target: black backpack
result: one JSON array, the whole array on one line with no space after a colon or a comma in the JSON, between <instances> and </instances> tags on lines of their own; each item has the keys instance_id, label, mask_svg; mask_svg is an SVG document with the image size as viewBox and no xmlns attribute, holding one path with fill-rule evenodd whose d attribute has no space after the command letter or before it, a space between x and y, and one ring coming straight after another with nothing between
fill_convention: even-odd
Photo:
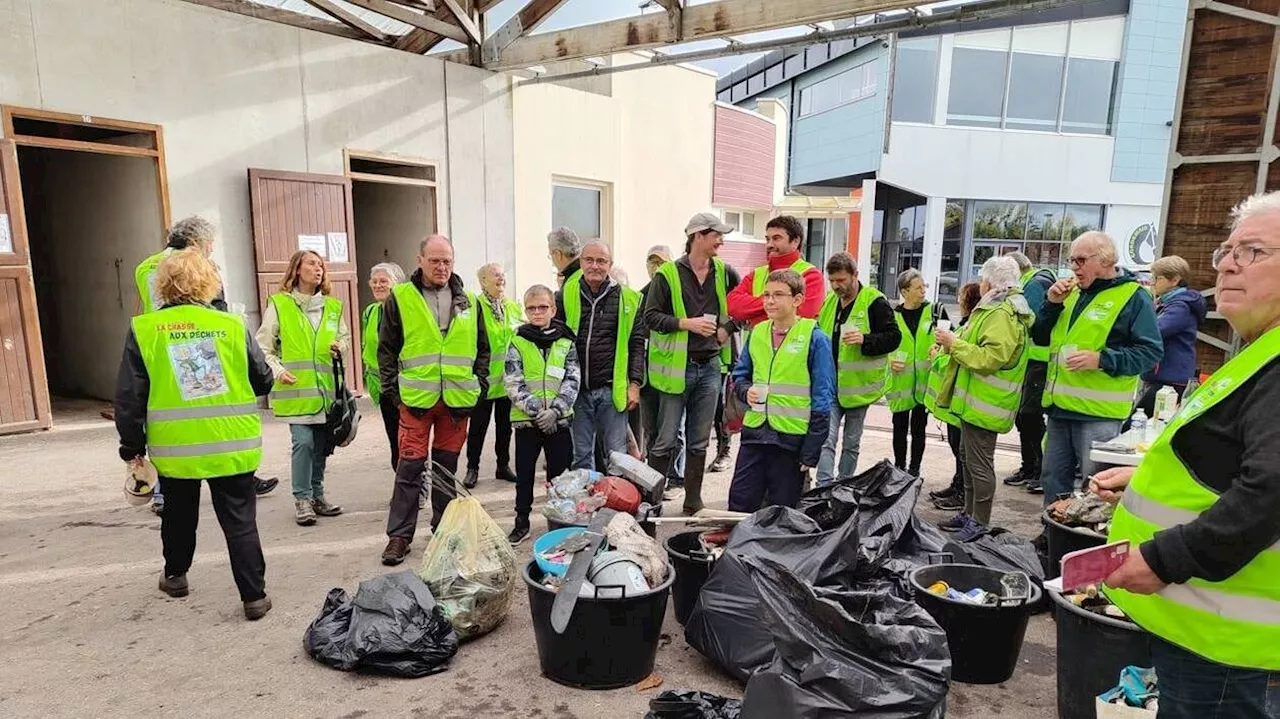
<instances>
[{"instance_id":1,"label":"black backpack","mask_svg":"<svg viewBox=\"0 0 1280 719\"><path fill-rule=\"evenodd\" d=\"M332 454L336 448L346 446L355 440L361 416L357 407L355 398L345 383L345 369L343 359L339 355L333 362L335 401L327 412L326 421L327 436L326 441L326 456Z\"/></svg>"}]
</instances>

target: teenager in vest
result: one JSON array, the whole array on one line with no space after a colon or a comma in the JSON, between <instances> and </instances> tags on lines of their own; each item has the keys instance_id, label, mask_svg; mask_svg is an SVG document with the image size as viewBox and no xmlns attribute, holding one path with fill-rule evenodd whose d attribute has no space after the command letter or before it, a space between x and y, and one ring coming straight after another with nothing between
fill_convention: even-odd
<instances>
[{"instance_id":1,"label":"teenager in vest","mask_svg":"<svg viewBox=\"0 0 1280 719\"><path fill-rule=\"evenodd\" d=\"M1163 349L1151 296L1142 289L1131 272L1116 268L1117 257L1114 243L1107 234L1094 231L1084 233L1071 244L1069 261L1074 276L1057 281L1049 290L1032 329L1033 342L1051 348L1042 405L1047 411L1047 438L1041 473L1045 505L1076 488L1076 476L1086 477L1095 471L1089 458L1092 442L1109 440L1118 435L1123 422L1131 413L1141 374L1155 366L1162 356Z\"/></svg>"},{"instance_id":2,"label":"teenager in vest","mask_svg":"<svg viewBox=\"0 0 1280 719\"><path fill-rule=\"evenodd\" d=\"M782 215L768 221L765 232L767 264L757 268L743 279L728 295L727 304L730 317L746 328L766 319L762 298L766 279L771 272L782 269L790 269L802 275L805 284L804 299L799 311L799 317L816 318L821 307L826 293L821 270L802 258L804 231L802 223L794 216Z\"/></svg>"},{"instance_id":3,"label":"teenager in vest","mask_svg":"<svg viewBox=\"0 0 1280 719\"><path fill-rule=\"evenodd\" d=\"M961 513L941 524L941 529L957 532L958 541L967 541L981 535L989 524L997 481L994 465L996 442L999 435L1013 428L1020 404L1029 346L1029 333L1034 317L1022 296L1020 274L1014 259L1002 256L986 260L980 271L980 289L982 296L961 333L940 329L934 331L937 343L951 358L938 391L937 405L959 420L961 453L964 467L964 507Z\"/></svg>"},{"instance_id":4,"label":"teenager in vest","mask_svg":"<svg viewBox=\"0 0 1280 719\"><path fill-rule=\"evenodd\" d=\"M292 442L291 477L296 523L302 526L315 525L317 516L332 517L342 513L342 508L327 501L324 488L326 460L327 413L335 397L332 359L340 354L345 356L350 348L350 334L340 301L332 297L329 276L324 260L313 251L298 251L291 257L278 292L269 297L256 337L273 371L275 384L269 396L273 416L289 424Z\"/></svg>"},{"instance_id":5,"label":"teenager in vest","mask_svg":"<svg viewBox=\"0 0 1280 719\"><path fill-rule=\"evenodd\" d=\"M379 335L379 365L384 393L393 393L400 412L399 447L400 456L387 523L388 542L380 558L385 565L397 565L406 558L415 535L425 476L433 476L430 488L432 511L431 526L434 531L457 490L426 470L428 459L454 474L467 433L469 416L486 392L490 366L490 346L476 297L465 290L462 280L454 271L454 249L451 241L443 235L431 235L420 243L417 268L407 282L396 286L383 306Z\"/></svg>"},{"instance_id":6,"label":"teenager in vest","mask_svg":"<svg viewBox=\"0 0 1280 719\"><path fill-rule=\"evenodd\" d=\"M897 283L901 303L894 310L894 316L899 328L900 344L890 356L890 380L886 397L892 416L895 466L919 477L927 437L928 412L923 402L931 366L930 349L934 346L932 306L926 299L927 287L920 272L910 268L899 275ZM908 461L908 434L910 438L910 453Z\"/></svg>"},{"instance_id":7,"label":"teenager in vest","mask_svg":"<svg viewBox=\"0 0 1280 719\"><path fill-rule=\"evenodd\" d=\"M1039 345L1033 342L1029 350L1029 360L1023 390L1022 402L1015 423L1019 435L1021 464L1015 473L1003 479L1003 484L1011 486L1024 486L1033 493L1041 492L1040 477L1043 455L1043 442L1045 431L1044 409L1041 405L1046 377L1049 349L1047 344ZM1048 290L1057 280L1056 271L1035 268L1029 258L1021 252L1012 252L1005 255L1015 260L1019 268L1024 300L1033 313L1038 313L1045 300Z\"/></svg>"},{"instance_id":8,"label":"teenager in vest","mask_svg":"<svg viewBox=\"0 0 1280 719\"><path fill-rule=\"evenodd\" d=\"M378 361L378 330L380 322L382 305L391 295L392 287L406 281L404 270L396 263L387 262L373 265L368 283L374 299L361 313L361 335L363 370L365 386L373 403L379 407L390 446L391 468L395 469L398 463L398 408L394 403L391 396L382 393Z\"/></svg>"},{"instance_id":9,"label":"teenager in vest","mask_svg":"<svg viewBox=\"0 0 1280 719\"><path fill-rule=\"evenodd\" d=\"M763 297L768 319L754 327L748 334L733 373L733 387L739 399L748 405L729 493L728 507L731 511L754 512L764 505L797 506L801 494L804 474L818 462L835 401L835 380L829 339L813 319L800 318L797 311L804 302L805 282L797 272L781 269L769 275Z\"/></svg>"},{"instance_id":10,"label":"teenager in vest","mask_svg":"<svg viewBox=\"0 0 1280 719\"><path fill-rule=\"evenodd\" d=\"M826 268L832 291L823 304L818 316L818 324L831 341L836 375L837 397L820 461L817 466L817 483L821 485L855 473L867 408L887 392L889 380L889 354L897 350L901 342L901 335L892 306L878 289L859 283L855 261L848 252L838 252L829 259ZM837 442L841 440L841 422L844 426L837 474Z\"/></svg>"},{"instance_id":11,"label":"teenager in vest","mask_svg":"<svg viewBox=\"0 0 1280 719\"><path fill-rule=\"evenodd\" d=\"M534 285L524 293L524 309L529 321L518 328L504 355L503 388L511 404L511 420L515 430L516 472L516 497L514 526L508 538L513 546L522 543L529 535L537 463L540 455L545 456L548 481L568 470L572 458L573 446L570 424L579 389L580 375L573 333L556 316L554 293L545 285Z\"/></svg>"},{"instance_id":12,"label":"teenager in vest","mask_svg":"<svg viewBox=\"0 0 1280 719\"><path fill-rule=\"evenodd\" d=\"M1160 685L1160 716L1181 719L1217 716L1275 718L1280 688L1280 481L1280 424L1274 419L1280 395L1280 192L1250 197L1234 210L1234 230L1211 257L1216 273L1216 307L1246 345L1190 395L1136 468L1112 468L1096 474L1090 487L1112 503L1118 501L1108 540L1131 542L1124 564L1105 580L1107 596L1153 637L1150 656Z\"/></svg>"},{"instance_id":13,"label":"teenager in vest","mask_svg":"<svg viewBox=\"0 0 1280 719\"><path fill-rule=\"evenodd\" d=\"M159 308L134 318L126 340L117 383L115 419L120 438L120 457L130 465L149 460L166 483L168 498L160 529L165 565L158 588L173 598L189 594L187 575L194 555L202 483L208 485L215 513L226 539L231 568L247 619L258 620L272 608L265 590L265 562L256 525L255 471L261 462L262 434L256 399L272 390L273 372L241 317L212 309L211 302L221 288L216 269L195 248L173 252L157 266L154 284Z\"/></svg>"},{"instance_id":14,"label":"teenager in vest","mask_svg":"<svg viewBox=\"0 0 1280 719\"><path fill-rule=\"evenodd\" d=\"M490 345L491 362L488 371L488 393L479 400L471 417L467 441L467 469L463 482L465 487L472 488L477 484L481 456L491 416L495 427L494 449L497 461L496 478L508 482L517 481L510 465L511 435L510 404L503 386L503 369L508 345L516 329L523 321L520 304L504 296L506 281L504 267L498 262L482 265L476 273L482 290L478 303Z\"/></svg>"},{"instance_id":15,"label":"teenager in vest","mask_svg":"<svg viewBox=\"0 0 1280 719\"><path fill-rule=\"evenodd\" d=\"M638 293L615 282L609 275L612 265L611 251L602 241L594 240L582 247L578 261L581 269L570 273L556 297L557 313L574 334L581 381L572 421L574 455L573 468L596 469L596 453L597 439L602 440L605 453L628 451L628 428L627 413L638 406L640 385L644 382L644 327Z\"/></svg>"},{"instance_id":16,"label":"teenager in vest","mask_svg":"<svg viewBox=\"0 0 1280 719\"><path fill-rule=\"evenodd\" d=\"M667 476L675 459L679 431L683 426L685 443L685 472L683 510L689 515L703 509L701 489L706 467L706 453L723 381L721 366L729 361L728 339L733 326L727 315L727 292L736 276L717 255L725 234L733 230L710 213L697 213L685 226L687 254L674 261L663 264L650 282L645 308L645 323L651 332L648 350L648 384L659 393L657 434L648 458L650 466Z\"/></svg>"}]
</instances>

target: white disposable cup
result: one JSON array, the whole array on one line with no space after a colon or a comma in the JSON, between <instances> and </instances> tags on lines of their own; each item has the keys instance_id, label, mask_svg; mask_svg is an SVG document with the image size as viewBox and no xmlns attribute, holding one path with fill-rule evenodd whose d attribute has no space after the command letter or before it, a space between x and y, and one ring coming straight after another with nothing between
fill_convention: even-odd
<instances>
[{"instance_id":1,"label":"white disposable cup","mask_svg":"<svg viewBox=\"0 0 1280 719\"><path fill-rule=\"evenodd\" d=\"M1059 358L1061 365L1065 367L1067 364L1067 359L1073 354L1078 351L1078 347L1073 344L1068 344L1061 347L1059 353Z\"/></svg>"},{"instance_id":2,"label":"white disposable cup","mask_svg":"<svg viewBox=\"0 0 1280 719\"><path fill-rule=\"evenodd\" d=\"M705 320L714 323L718 326L719 322L718 321L718 316L715 314L704 314L701 318Z\"/></svg>"},{"instance_id":3,"label":"white disposable cup","mask_svg":"<svg viewBox=\"0 0 1280 719\"><path fill-rule=\"evenodd\" d=\"M946 319L939 319L936 323L936 330L950 331L952 327L951 321Z\"/></svg>"},{"instance_id":4,"label":"white disposable cup","mask_svg":"<svg viewBox=\"0 0 1280 719\"><path fill-rule=\"evenodd\" d=\"M757 384L753 386L756 391L758 397L760 401L757 403L751 403L751 408L756 411L763 412L765 408L769 391L769 386L764 384Z\"/></svg>"}]
</instances>

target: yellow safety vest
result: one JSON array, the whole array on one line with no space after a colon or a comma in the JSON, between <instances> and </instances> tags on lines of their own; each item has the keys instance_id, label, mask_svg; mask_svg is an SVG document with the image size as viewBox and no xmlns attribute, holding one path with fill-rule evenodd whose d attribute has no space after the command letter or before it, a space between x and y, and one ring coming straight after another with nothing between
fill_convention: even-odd
<instances>
[{"instance_id":1,"label":"yellow safety vest","mask_svg":"<svg viewBox=\"0 0 1280 719\"><path fill-rule=\"evenodd\" d=\"M503 381L506 353L515 332L522 322L522 312L519 304L505 297L500 299L503 309L503 322L499 322L494 314L488 297L477 295L482 318L484 322L491 352L491 358L488 377L487 400L506 397Z\"/></svg>"},{"instance_id":2,"label":"yellow safety vest","mask_svg":"<svg viewBox=\"0 0 1280 719\"><path fill-rule=\"evenodd\" d=\"M615 354L613 368L612 398L616 411L621 412L625 411L627 403L629 348L629 339L639 313L640 303L640 293L627 287L620 287L619 312L615 345ZM582 272L578 271L567 278L562 288L562 296L566 317L566 323L576 335L579 330L581 318L581 290Z\"/></svg>"},{"instance_id":3,"label":"yellow safety vest","mask_svg":"<svg viewBox=\"0 0 1280 719\"><path fill-rule=\"evenodd\" d=\"M574 343L566 338L557 339L553 342L546 355L535 343L516 335L511 341L511 345L517 348L521 358L525 383L529 388L532 395L540 399L549 407L552 400L559 395L565 372L566 360L569 353L575 351ZM532 418L513 402L510 415L511 421L528 421ZM570 405L568 416L572 416L572 405Z\"/></svg>"},{"instance_id":4,"label":"yellow safety vest","mask_svg":"<svg viewBox=\"0 0 1280 719\"><path fill-rule=\"evenodd\" d=\"M1029 339L1025 335L1012 365L990 374L981 374L961 365L958 371L949 407L951 413L966 423L998 433L1008 432L1014 425L1020 403L1028 356ZM986 319L997 312L1007 312L1017 317L1010 302L1006 300L999 305L989 308L976 308L960 337L967 342L976 343Z\"/></svg>"},{"instance_id":5,"label":"yellow safety vest","mask_svg":"<svg viewBox=\"0 0 1280 719\"><path fill-rule=\"evenodd\" d=\"M823 332L832 338L832 343L838 350L836 362L837 398L840 406L849 409L870 405L886 393L890 379L888 356L868 357L863 354L861 345L847 345L833 335L839 300L838 294L832 293L826 297L819 313L818 323ZM883 295L876 289L862 284L844 327L855 326L865 335L870 333L869 309L872 302Z\"/></svg>"},{"instance_id":6,"label":"yellow safety vest","mask_svg":"<svg viewBox=\"0 0 1280 719\"><path fill-rule=\"evenodd\" d=\"M754 385L768 388L764 412L749 407L743 419L744 426L754 428L762 426L766 420L773 429L783 434L802 435L807 434L811 410L811 380L808 367L808 361L812 335L817 323L811 319L799 318L788 331L775 353L772 344L772 320L767 320L757 325L751 332L748 344L752 365Z\"/></svg>"},{"instance_id":7,"label":"yellow safety vest","mask_svg":"<svg viewBox=\"0 0 1280 719\"><path fill-rule=\"evenodd\" d=\"M1140 381L1138 376L1113 377L1100 369L1072 371L1065 368L1062 347L1073 344L1077 350L1100 351L1105 348L1107 338L1123 308L1141 286L1135 282L1129 282L1099 292L1072 323L1074 309L1082 294L1078 287L1068 295L1051 335L1050 358L1042 404L1046 408L1055 406L1061 409L1093 417L1122 420L1129 417Z\"/></svg>"},{"instance_id":8,"label":"yellow safety vest","mask_svg":"<svg viewBox=\"0 0 1280 719\"><path fill-rule=\"evenodd\" d=\"M1045 345L1035 344L1033 339L1029 352L1029 357L1030 361L1048 362L1050 357L1050 348ZM1032 268L1023 273L1021 279L1024 295L1026 294L1026 289L1037 274L1043 270Z\"/></svg>"},{"instance_id":9,"label":"yellow safety vest","mask_svg":"<svg viewBox=\"0 0 1280 719\"><path fill-rule=\"evenodd\" d=\"M678 330L670 333L651 332L648 345L648 381L650 386L661 392L678 395L685 392L685 376L688 359L688 331ZM669 261L662 265L658 271L666 280L670 289L674 317L681 319L689 318L683 300L682 285L676 263ZM727 291L725 265L719 258L713 258L712 263L720 317L727 316ZM722 367L729 363L730 347L726 345L719 351Z\"/></svg>"},{"instance_id":10,"label":"yellow safety vest","mask_svg":"<svg viewBox=\"0 0 1280 719\"><path fill-rule=\"evenodd\" d=\"M901 335L901 341L897 351L906 355L902 372L893 372L891 364L889 384L886 394L889 408L893 412L909 411L919 404L923 404L932 364L927 355L933 344L933 323L930 303L925 302L922 307L920 319L914 336L900 312L894 313Z\"/></svg>"},{"instance_id":11,"label":"yellow safety vest","mask_svg":"<svg viewBox=\"0 0 1280 719\"><path fill-rule=\"evenodd\" d=\"M456 313L451 320L447 334L442 334L434 315L418 287L411 282L395 285L393 289L403 326L404 342L399 354L398 387L402 403L410 407L429 410L442 399L448 407L456 409L473 408L479 400L480 386L473 369L476 358L480 317L475 310L477 298L468 292L469 307Z\"/></svg>"},{"instance_id":12,"label":"yellow safety vest","mask_svg":"<svg viewBox=\"0 0 1280 719\"><path fill-rule=\"evenodd\" d=\"M166 248L144 259L135 269L135 281L140 299L142 310L141 314L152 312L161 307L155 284L156 272L160 263L175 251L171 248Z\"/></svg>"},{"instance_id":13,"label":"yellow safety vest","mask_svg":"<svg viewBox=\"0 0 1280 719\"><path fill-rule=\"evenodd\" d=\"M309 319L291 295L277 292L269 298L276 310L279 325L280 357L282 365L297 379L294 384L285 384L277 380L269 396L272 411L276 417L309 416L328 410L334 400L335 393L330 345L337 339L342 311L342 304L335 298L325 297L319 328L313 328Z\"/></svg>"},{"instance_id":14,"label":"yellow safety vest","mask_svg":"<svg viewBox=\"0 0 1280 719\"><path fill-rule=\"evenodd\" d=\"M758 267L753 270L752 281L752 292L754 296L762 296L767 282L767 277L772 271L768 264ZM803 276L805 272L816 267L803 259L797 259L788 269L792 270Z\"/></svg>"}]
</instances>

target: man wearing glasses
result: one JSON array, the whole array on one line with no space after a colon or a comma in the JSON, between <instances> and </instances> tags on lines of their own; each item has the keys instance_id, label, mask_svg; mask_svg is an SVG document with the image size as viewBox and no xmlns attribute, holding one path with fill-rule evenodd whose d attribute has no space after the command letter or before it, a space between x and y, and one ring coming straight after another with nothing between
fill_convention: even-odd
<instances>
[{"instance_id":1,"label":"man wearing glasses","mask_svg":"<svg viewBox=\"0 0 1280 719\"><path fill-rule=\"evenodd\" d=\"M1046 505L1076 488L1077 468L1084 479L1094 471L1088 458L1092 442L1114 439L1131 410L1141 375L1159 362L1164 351L1152 301L1129 270L1118 269L1115 245L1107 234L1091 230L1079 236L1071 245L1069 261L1074 276L1056 281L1049 289L1031 331L1035 344L1049 346L1050 356L1042 403L1047 413L1047 440L1040 477Z\"/></svg>"}]
</instances>

